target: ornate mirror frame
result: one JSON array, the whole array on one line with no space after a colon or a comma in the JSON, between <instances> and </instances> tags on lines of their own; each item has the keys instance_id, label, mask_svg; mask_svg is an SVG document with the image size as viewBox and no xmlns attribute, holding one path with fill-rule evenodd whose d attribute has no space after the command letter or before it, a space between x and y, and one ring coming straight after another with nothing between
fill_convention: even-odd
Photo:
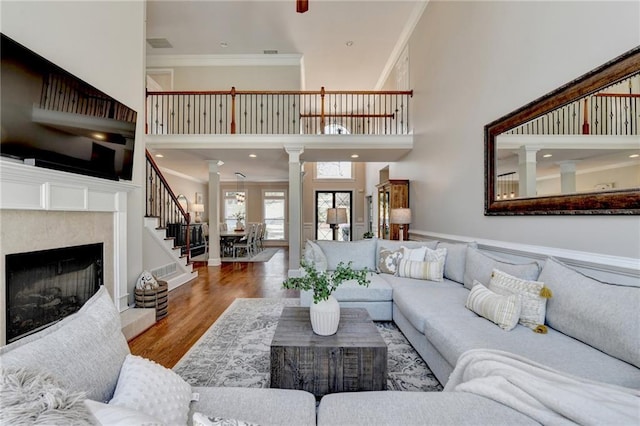
<instances>
[{"instance_id":1,"label":"ornate mirror frame","mask_svg":"<svg viewBox=\"0 0 640 426\"><path fill-rule=\"evenodd\" d=\"M505 116L486 125L484 130L485 152L485 215L588 215L592 214L605 215L640 215L640 188L604 191L600 192L502 200L495 200L497 154L496 137L501 134L549 112L597 91L626 77L640 70L640 46L639 46L578 78Z\"/></svg>"}]
</instances>

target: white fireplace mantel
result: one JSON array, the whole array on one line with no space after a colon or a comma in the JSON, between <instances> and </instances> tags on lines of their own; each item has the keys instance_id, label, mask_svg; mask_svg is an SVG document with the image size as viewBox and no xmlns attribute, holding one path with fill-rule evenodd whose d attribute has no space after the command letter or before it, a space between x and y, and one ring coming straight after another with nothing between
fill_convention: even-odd
<instances>
[{"instance_id":1,"label":"white fireplace mantel","mask_svg":"<svg viewBox=\"0 0 640 426\"><path fill-rule=\"evenodd\" d=\"M128 182L114 181L27 165L2 158L0 162L0 210L70 211L77 212L113 212L113 241L114 289L113 299L120 311L127 309L128 292L127 285L127 193L141 187Z\"/></svg>"}]
</instances>

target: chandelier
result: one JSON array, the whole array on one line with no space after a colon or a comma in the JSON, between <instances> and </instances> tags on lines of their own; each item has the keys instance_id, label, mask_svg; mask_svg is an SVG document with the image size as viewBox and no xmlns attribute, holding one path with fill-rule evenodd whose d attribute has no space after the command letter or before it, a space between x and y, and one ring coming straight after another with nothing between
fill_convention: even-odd
<instances>
[{"instance_id":1,"label":"chandelier","mask_svg":"<svg viewBox=\"0 0 640 426\"><path fill-rule=\"evenodd\" d=\"M236 196L236 200L238 204L244 204L245 200L244 183L245 176L243 173L239 172L235 172L236 177L237 181L237 188L235 196Z\"/></svg>"}]
</instances>

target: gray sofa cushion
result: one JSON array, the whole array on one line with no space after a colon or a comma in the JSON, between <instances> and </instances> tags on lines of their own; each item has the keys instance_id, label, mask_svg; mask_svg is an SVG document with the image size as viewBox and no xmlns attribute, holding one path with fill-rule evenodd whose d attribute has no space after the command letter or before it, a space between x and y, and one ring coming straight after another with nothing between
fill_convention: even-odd
<instances>
[{"instance_id":1,"label":"gray sofa cushion","mask_svg":"<svg viewBox=\"0 0 640 426\"><path fill-rule=\"evenodd\" d=\"M265 426L272 425L316 425L316 406L314 396L307 392L295 390L239 388L229 387L194 387L193 391L200 394L199 402L192 402L189 415L189 424L191 424L193 413L198 412L211 416L240 420Z\"/></svg>"},{"instance_id":2,"label":"gray sofa cushion","mask_svg":"<svg viewBox=\"0 0 640 426\"><path fill-rule=\"evenodd\" d=\"M361 270L366 268L371 271L376 271L376 239L365 239L363 240L349 242L331 241L320 240L316 241L317 245L321 247L327 259L328 265L328 270L335 270L338 264L343 261L346 265L349 261L353 261L352 268L355 270Z\"/></svg>"},{"instance_id":3,"label":"gray sofa cushion","mask_svg":"<svg viewBox=\"0 0 640 426\"><path fill-rule=\"evenodd\" d=\"M441 282L427 281L420 281L412 279L383 275L384 278L392 284L394 302L396 306L415 328L422 332L425 326L425 319L429 316L442 316L457 315L468 318L472 318L476 315L464 307L469 291L455 282L445 280Z\"/></svg>"},{"instance_id":4,"label":"gray sofa cushion","mask_svg":"<svg viewBox=\"0 0 640 426\"><path fill-rule=\"evenodd\" d=\"M501 404L480 396L459 392L410 392L384 391L380 392L337 393L323 396L318 411L318 426L336 425L362 426L435 425L443 426L452 425L538 425L531 418Z\"/></svg>"},{"instance_id":5,"label":"gray sofa cushion","mask_svg":"<svg viewBox=\"0 0 640 426\"><path fill-rule=\"evenodd\" d=\"M518 325L508 333L482 317L470 318L432 315L425 319L424 334L448 362L455 366L460 355L470 349L490 348L515 353L558 370L585 378L627 387L640 388L640 370L632 365L608 355L592 347L550 328L547 334L539 334L526 327Z\"/></svg>"},{"instance_id":6,"label":"gray sofa cushion","mask_svg":"<svg viewBox=\"0 0 640 426\"><path fill-rule=\"evenodd\" d=\"M120 316L103 285L96 294L86 302L78 312L45 329L0 348L0 364L6 367L17 367L38 368L54 374L62 379L69 389L86 392L89 399L105 402L111 399L118 379L121 366L126 356L130 351L121 329Z\"/></svg>"},{"instance_id":7,"label":"gray sofa cushion","mask_svg":"<svg viewBox=\"0 0 640 426\"><path fill-rule=\"evenodd\" d=\"M547 259L539 278L554 294L547 302L546 323L553 328L588 344L602 351L640 367L640 288L607 284L586 276L554 259Z\"/></svg>"},{"instance_id":8,"label":"gray sofa cushion","mask_svg":"<svg viewBox=\"0 0 640 426\"><path fill-rule=\"evenodd\" d=\"M366 275L370 281L368 288L360 285L354 280L344 281L332 295L340 302L367 301L392 301L392 287L379 275L375 273L370 273ZM313 292L309 290L300 292L300 302L301 306L309 306L313 301Z\"/></svg>"},{"instance_id":9,"label":"gray sofa cushion","mask_svg":"<svg viewBox=\"0 0 640 426\"><path fill-rule=\"evenodd\" d=\"M447 254L444 272L444 277L456 282L463 284L464 282L464 275L466 260L467 247L477 248L477 243L473 242L465 243L460 243L438 242L437 248L447 248Z\"/></svg>"},{"instance_id":10,"label":"gray sofa cushion","mask_svg":"<svg viewBox=\"0 0 640 426\"><path fill-rule=\"evenodd\" d=\"M472 247L468 247L466 256L464 276L464 286L470 290L473 285L473 281L476 280L488 287L493 269L498 269L518 278L535 281L538 277L540 270L538 262L524 263L515 263L505 259L502 259L485 254Z\"/></svg>"}]
</instances>

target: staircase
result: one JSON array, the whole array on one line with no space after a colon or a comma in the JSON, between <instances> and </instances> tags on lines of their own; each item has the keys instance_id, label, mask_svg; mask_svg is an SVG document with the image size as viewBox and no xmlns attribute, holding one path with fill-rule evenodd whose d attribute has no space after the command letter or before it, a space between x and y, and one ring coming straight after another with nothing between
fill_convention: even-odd
<instances>
[{"instance_id":1,"label":"staircase","mask_svg":"<svg viewBox=\"0 0 640 426\"><path fill-rule=\"evenodd\" d=\"M144 269L152 273L156 278L167 282L169 291L197 277L198 273L194 271L190 260L191 254L191 232L192 228L190 215L179 201L159 169L151 154L147 150L146 155L147 162L146 171L146 212L144 220L145 231L143 235L143 263ZM169 236L167 232L170 227L175 234L177 228L185 231L180 236L179 245L173 236Z\"/></svg>"},{"instance_id":2,"label":"staircase","mask_svg":"<svg viewBox=\"0 0 640 426\"><path fill-rule=\"evenodd\" d=\"M160 226L160 218L156 217L144 217L145 235L143 245L145 252L153 251L153 256L156 260L155 264L161 264L148 269L159 280L167 281L169 290L174 289L198 276L198 272L193 270L193 266L187 255L181 255L182 247L174 245L175 239L166 235L166 228ZM149 240L154 241L155 247L150 247ZM166 255L162 256L159 251Z\"/></svg>"}]
</instances>

